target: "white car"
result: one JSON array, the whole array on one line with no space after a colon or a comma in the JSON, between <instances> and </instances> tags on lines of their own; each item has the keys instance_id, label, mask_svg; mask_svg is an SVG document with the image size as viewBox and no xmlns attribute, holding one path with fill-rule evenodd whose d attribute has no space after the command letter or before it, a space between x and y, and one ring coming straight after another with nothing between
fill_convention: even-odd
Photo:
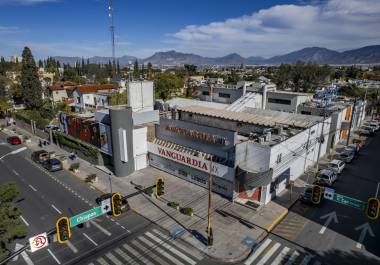
<instances>
[{"instance_id":1,"label":"white car","mask_svg":"<svg viewBox=\"0 0 380 265\"><path fill-rule=\"evenodd\" d=\"M330 161L328 165L328 169L332 170L333 171L337 174L340 174L343 170L345 166L345 163L344 162L340 160L335 159L331 161Z\"/></svg>"}]
</instances>

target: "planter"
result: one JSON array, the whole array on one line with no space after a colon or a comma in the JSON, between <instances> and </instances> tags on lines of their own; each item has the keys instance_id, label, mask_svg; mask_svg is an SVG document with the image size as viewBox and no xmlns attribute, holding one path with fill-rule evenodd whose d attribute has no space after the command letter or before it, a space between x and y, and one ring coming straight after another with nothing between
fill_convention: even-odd
<instances>
[{"instance_id":1,"label":"planter","mask_svg":"<svg viewBox=\"0 0 380 265\"><path fill-rule=\"evenodd\" d=\"M181 208L180 211L182 213L189 216L193 216L193 208L192 208L186 207L188 208Z\"/></svg>"}]
</instances>

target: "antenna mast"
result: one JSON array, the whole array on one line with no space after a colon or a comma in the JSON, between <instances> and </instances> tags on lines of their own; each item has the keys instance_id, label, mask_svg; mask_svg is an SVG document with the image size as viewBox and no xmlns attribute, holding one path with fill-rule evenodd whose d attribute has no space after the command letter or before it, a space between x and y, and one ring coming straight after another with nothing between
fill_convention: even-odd
<instances>
[{"instance_id":1,"label":"antenna mast","mask_svg":"<svg viewBox=\"0 0 380 265\"><path fill-rule=\"evenodd\" d=\"M118 90L118 87L116 81L116 68L115 49L115 44L114 29L114 25L113 6L113 1L111 0L108 1L109 6L108 6L110 22L111 41L112 47L112 58L113 78L114 88Z\"/></svg>"}]
</instances>

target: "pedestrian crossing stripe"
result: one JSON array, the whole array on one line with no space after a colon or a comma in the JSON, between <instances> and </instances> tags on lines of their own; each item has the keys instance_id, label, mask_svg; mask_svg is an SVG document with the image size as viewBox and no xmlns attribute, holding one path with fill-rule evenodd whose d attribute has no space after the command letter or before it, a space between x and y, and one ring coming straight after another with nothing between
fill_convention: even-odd
<instances>
[{"instance_id":1,"label":"pedestrian crossing stripe","mask_svg":"<svg viewBox=\"0 0 380 265\"><path fill-rule=\"evenodd\" d=\"M153 229L127 243L123 244L108 252L101 257L95 258L93 262L87 264L90 265L121 265L126 264L131 265L135 264L136 265L142 263L148 265L164 264L187 265L196 265L198 261L203 259L201 252L196 249L192 249L179 241L178 239L174 239L167 235L157 229Z\"/></svg>"},{"instance_id":2,"label":"pedestrian crossing stripe","mask_svg":"<svg viewBox=\"0 0 380 265\"><path fill-rule=\"evenodd\" d=\"M300 265L310 265L313 258L313 256L307 253L301 253L296 250L292 252L290 248L285 246L283 248L281 243L273 241L269 238L265 239L247 259L244 264L247 265L266 265L264 264L278 265L282 264L289 265L296 263ZM317 261L314 261L313 265L321 265L321 262Z\"/></svg>"}]
</instances>

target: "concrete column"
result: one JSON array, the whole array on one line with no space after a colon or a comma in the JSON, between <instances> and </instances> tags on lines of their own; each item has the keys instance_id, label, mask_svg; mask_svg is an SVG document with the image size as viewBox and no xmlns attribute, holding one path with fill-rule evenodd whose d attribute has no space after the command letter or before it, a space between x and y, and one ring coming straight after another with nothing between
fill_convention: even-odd
<instances>
[{"instance_id":1,"label":"concrete column","mask_svg":"<svg viewBox=\"0 0 380 265\"><path fill-rule=\"evenodd\" d=\"M112 146L113 152L113 156L114 172L117 177L123 177L128 175L134 172L133 143L133 130L132 107L114 107L109 110L111 124Z\"/></svg>"}]
</instances>

